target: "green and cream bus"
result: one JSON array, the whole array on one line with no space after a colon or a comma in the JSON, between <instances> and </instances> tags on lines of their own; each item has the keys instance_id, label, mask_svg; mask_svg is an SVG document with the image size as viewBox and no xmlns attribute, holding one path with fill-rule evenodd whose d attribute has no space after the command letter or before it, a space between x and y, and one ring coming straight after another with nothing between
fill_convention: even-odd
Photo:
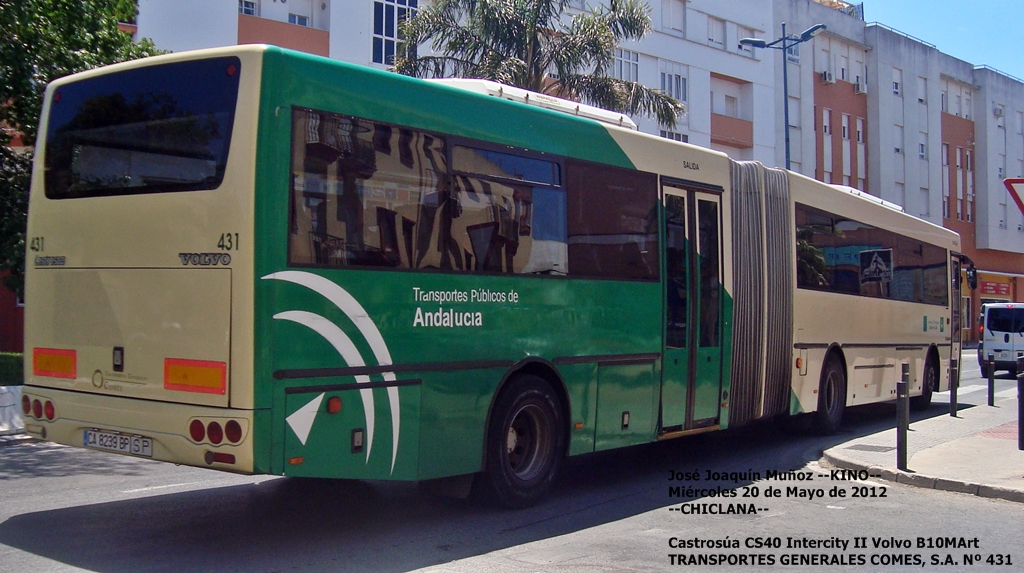
<instances>
[{"instance_id":1,"label":"green and cream bus","mask_svg":"<svg viewBox=\"0 0 1024 573\"><path fill-rule=\"evenodd\" d=\"M911 392L918 407L949 386L959 357L959 236L863 193L636 131L629 118L488 82L420 80L268 46L246 46L158 56L55 80L46 91L31 190L26 288L26 430L40 439L154 459L243 473L418 481L477 477L507 506L528 506L549 488L565 457L739 426L761 419L807 414L822 431L835 431L846 407L893 399L901 364L911 364Z\"/></svg>"}]
</instances>

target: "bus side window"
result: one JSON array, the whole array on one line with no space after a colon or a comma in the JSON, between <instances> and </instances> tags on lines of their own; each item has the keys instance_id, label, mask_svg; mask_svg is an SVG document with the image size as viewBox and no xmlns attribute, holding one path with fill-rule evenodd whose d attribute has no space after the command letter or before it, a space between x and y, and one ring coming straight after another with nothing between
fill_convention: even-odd
<instances>
[{"instance_id":1,"label":"bus side window","mask_svg":"<svg viewBox=\"0 0 1024 573\"><path fill-rule=\"evenodd\" d=\"M293 112L291 213L289 252L289 264L337 267L350 265L415 268L463 268L461 253L453 253L449 236L454 206L449 199L447 184L446 143L442 138L414 130L399 128L341 115L296 108Z\"/></svg>"},{"instance_id":2,"label":"bus side window","mask_svg":"<svg viewBox=\"0 0 1024 573\"><path fill-rule=\"evenodd\" d=\"M568 202L568 219L567 223L570 275L582 277L658 280L659 276L657 213L657 175L629 169L574 160L566 160L566 171Z\"/></svg>"}]
</instances>

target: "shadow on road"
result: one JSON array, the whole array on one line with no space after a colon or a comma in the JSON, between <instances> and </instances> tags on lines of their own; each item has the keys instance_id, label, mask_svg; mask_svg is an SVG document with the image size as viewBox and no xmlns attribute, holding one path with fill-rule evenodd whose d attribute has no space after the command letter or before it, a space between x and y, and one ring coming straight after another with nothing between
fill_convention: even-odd
<instances>
[{"instance_id":1,"label":"shadow on road","mask_svg":"<svg viewBox=\"0 0 1024 573\"><path fill-rule=\"evenodd\" d=\"M401 572L500 550L517 551L520 544L551 538L602 525L688 501L668 496L669 485L736 488L761 478L767 470L787 471L801 468L824 449L893 425L896 411L891 404L847 409L847 420L839 434L826 437L784 433L773 423L762 423L735 430L571 458L555 490L537 507L520 511L506 511L484 505L420 495L415 484L286 478L262 480L258 483L185 492L21 514L0 523L0 543L68 565L102 573L125 571L364 571ZM76 471L121 472L115 456L95 456L110 466L73 469L61 466L60 454L39 453L20 447L6 449L4 455L41 456L28 472L38 475L68 475ZM736 482L670 482L669 471L707 471L741 474ZM937 405L917 416L946 415L946 406Z\"/></svg>"}]
</instances>

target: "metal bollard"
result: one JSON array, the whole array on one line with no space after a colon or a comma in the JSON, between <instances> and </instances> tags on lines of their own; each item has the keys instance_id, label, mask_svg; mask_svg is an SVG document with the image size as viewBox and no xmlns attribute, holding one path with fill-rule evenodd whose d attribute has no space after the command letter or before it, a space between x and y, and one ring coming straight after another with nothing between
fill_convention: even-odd
<instances>
[{"instance_id":1,"label":"metal bollard","mask_svg":"<svg viewBox=\"0 0 1024 573\"><path fill-rule=\"evenodd\" d=\"M988 364L989 362L988 371L988 406L994 406L994 395L995 391L994 372L994 355L989 353Z\"/></svg>"},{"instance_id":2,"label":"metal bollard","mask_svg":"<svg viewBox=\"0 0 1024 573\"><path fill-rule=\"evenodd\" d=\"M1024 357L1017 357L1017 388L1018 394L1017 398L1018 408L1018 449L1024 452Z\"/></svg>"},{"instance_id":3,"label":"metal bollard","mask_svg":"<svg viewBox=\"0 0 1024 573\"><path fill-rule=\"evenodd\" d=\"M902 364L902 378L897 384L897 469L904 471L908 470L907 463L908 432L909 422L909 389L910 367L909 362Z\"/></svg>"},{"instance_id":4,"label":"metal bollard","mask_svg":"<svg viewBox=\"0 0 1024 573\"><path fill-rule=\"evenodd\" d=\"M959 361L955 360L951 360L951 366L950 401L950 417L957 417L958 406L957 399L957 394L959 386Z\"/></svg>"}]
</instances>

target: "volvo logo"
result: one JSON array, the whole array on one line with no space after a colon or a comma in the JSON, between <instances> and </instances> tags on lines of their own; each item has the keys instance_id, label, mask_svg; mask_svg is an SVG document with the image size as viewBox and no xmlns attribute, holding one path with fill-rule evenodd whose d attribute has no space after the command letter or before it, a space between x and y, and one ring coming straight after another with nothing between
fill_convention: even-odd
<instances>
[{"instance_id":1,"label":"volvo logo","mask_svg":"<svg viewBox=\"0 0 1024 573\"><path fill-rule=\"evenodd\" d=\"M178 253L183 266L207 266L228 265L232 262L230 254L222 253Z\"/></svg>"}]
</instances>

